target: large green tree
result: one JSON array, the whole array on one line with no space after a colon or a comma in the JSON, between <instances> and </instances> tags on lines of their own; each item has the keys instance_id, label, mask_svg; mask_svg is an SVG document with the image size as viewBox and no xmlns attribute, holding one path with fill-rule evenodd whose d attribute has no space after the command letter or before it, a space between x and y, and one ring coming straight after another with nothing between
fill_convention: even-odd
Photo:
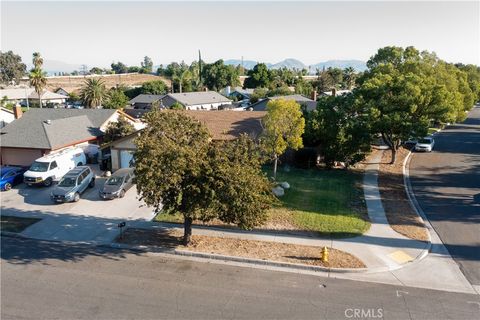
<instances>
[{"instance_id":1,"label":"large green tree","mask_svg":"<svg viewBox=\"0 0 480 320\"><path fill-rule=\"evenodd\" d=\"M311 146L319 147L325 163L328 167L332 167L336 161L344 162L346 166L352 165L359 161L363 160L365 156L370 150L371 139L369 116L365 109L365 105L356 103L355 98L352 94L344 96L330 97L326 97L319 99L317 109L306 113L306 127L304 137L304 143Z\"/></svg>"},{"instance_id":2,"label":"large green tree","mask_svg":"<svg viewBox=\"0 0 480 320\"><path fill-rule=\"evenodd\" d=\"M274 162L273 173L273 177L276 178L278 159L288 148L295 150L303 146L302 137L305 127L305 120L301 111L301 107L295 100L276 99L268 102L267 107L267 114L263 120L264 130L262 140L265 150Z\"/></svg>"},{"instance_id":3,"label":"large green tree","mask_svg":"<svg viewBox=\"0 0 480 320\"><path fill-rule=\"evenodd\" d=\"M12 82L19 83L20 79L26 74L26 65L22 61L21 57L11 51L5 52L0 52L0 83L8 84Z\"/></svg>"},{"instance_id":4,"label":"large green tree","mask_svg":"<svg viewBox=\"0 0 480 320\"><path fill-rule=\"evenodd\" d=\"M184 245L189 244L192 232L192 221L197 220L208 221L217 217L223 221L235 223L244 228L251 228L263 221L268 207L272 200L271 187L264 175L262 175L259 162L251 159L259 153L249 149L254 145L246 138L240 139L235 146L228 147L221 143L211 142L211 137L207 129L200 123L181 111L161 111L155 110L145 115L146 127L135 141L137 149L134 155L138 193L147 205L153 206L157 212L180 213L184 216Z\"/></svg>"},{"instance_id":5,"label":"large green tree","mask_svg":"<svg viewBox=\"0 0 480 320\"><path fill-rule=\"evenodd\" d=\"M266 64L262 63L258 63L260 64L255 65L253 69L247 72L248 78L246 78L244 83L244 87L249 88L255 88L259 87L268 88L272 79L272 75Z\"/></svg>"},{"instance_id":6,"label":"large green tree","mask_svg":"<svg viewBox=\"0 0 480 320\"><path fill-rule=\"evenodd\" d=\"M472 94L465 77L459 69L438 59L435 54L427 52L420 52L413 47L386 47L380 49L367 63L368 69L359 80L359 87L356 93L359 102L368 106L374 132L379 133L392 152L392 164L396 158L396 153L402 142L411 137L420 137L427 134L428 126L436 122L451 122L460 121L465 118L465 112L472 107Z\"/></svg>"},{"instance_id":7,"label":"large green tree","mask_svg":"<svg viewBox=\"0 0 480 320\"><path fill-rule=\"evenodd\" d=\"M103 142L106 143L117 140L134 132L135 132L135 128L134 127L125 117L121 116L120 116L116 122L111 122L107 127L105 131L105 133L103 137Z\"/></svg>"},{"instance_id":8,"label":"large green tree","mask_svg":"<svg viewBox=\"0 0 480 320\"><path fill-rule=\"evenodd\" d=\"M139 70L143 73L151 73L153 69L153 62L151 58L147 56L146 55L141 63L141 70Z\"/></svg>"},{"instance_id":9,"label":"large green tree","mask_svg":"<svg viewBox=\"0 0 480 320\"><path fill-rule=\"evenodd\" d=\"M80 91L80 95L83 102L85 106L91 108L95 108L101 106L108 98L108 92L106 88L105 83L101 78L89 78L85 80L85 81L83 86Z\"/></svg>"},{"instance_id":10,"label":"large green tree","mask_svg":"<svg viewBox=\"0 0 480 320\"><path fill-rule=\"evenodd\" d=\"M103 107L107 109L116 109L123 108L127 105L129 100L122 89L120 88L113 88L108 91L108 97L104 103L103 102Z\"/></svg>"},{"instance_id":11,"label":"large green tree","mask_svg":"<svg viewBox=\"0 0 480 320\"><path fill-rule=\"evenodd\" d=\"M240 84L239 75L238 71L234 66L230 65L225 65L223 60L219 60L211 64L207 64L203 67L202 74L203 83L210 89L213 90L218 91L227 86L239 86Z\"/></svg>"}]
</instances>

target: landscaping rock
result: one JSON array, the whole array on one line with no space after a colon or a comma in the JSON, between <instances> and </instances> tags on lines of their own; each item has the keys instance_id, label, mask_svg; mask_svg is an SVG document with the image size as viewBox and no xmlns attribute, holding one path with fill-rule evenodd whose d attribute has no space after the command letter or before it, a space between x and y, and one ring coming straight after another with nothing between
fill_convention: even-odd
<instances>
[{"instance_id":1,"label":"landscaping rock","mask_svg":"<svg viewBox=\"0 0 480 320\"><path fill-rule=\"evenodd\" d=\"M289 189L290 187L289 183L287 182L281 182L280 185L283 189Z\"/></svg>"},{"instance_id":2,"label":"landscaping rock","mask_svg":"<svg viewBox=\"0 0 480 320\"><path fill-rule=\"evenodd\" d=\"M285 194L284 190L281 186L277 186L273 188L272 191L273 192L275 196L280 197L284 195Z\"/></svg>"}]
</instances>

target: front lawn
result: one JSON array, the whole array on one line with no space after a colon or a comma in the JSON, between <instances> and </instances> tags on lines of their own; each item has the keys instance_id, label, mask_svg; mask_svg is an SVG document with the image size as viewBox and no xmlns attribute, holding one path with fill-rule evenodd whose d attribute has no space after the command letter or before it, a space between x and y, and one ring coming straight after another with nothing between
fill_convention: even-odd
<instances>
[{"instance_id":1,"label":"front lawn","mask_svg":"<svg viewBox=\"0 0 480 320\"><path fill-rule=\"evenodd\" d=\"M366 232L370 225L368 221L361 183L362 175L343 170L307 170L292 168L288 172L282 171L278 172L277 181L287 181L291 186L280 199L282 204L272 209L269 216L273 220L288 221L300 229L320 232L322 235L336 237L354 236Z\"/></svg>"},{"instance_id":2,"label":"front lawn","mask_svg":"<svg viewBox=\"0 0 480 320\"><path fill-rule=\"evenodd\" d=\"M9 216L1 215L0 218L0 230L2 231L19 233L21 232L29 226L41 220L42 219L32 218L20 218L22 217Z\"/></svg>"},{"instance_id":3,"label":"front lawn","mask_svg":"<svg viewBox=\"0 0 480 320\"><path fill-rule=\"evenodd\" d=\"M320 170L314 169L310 170L291 168L287 171L281 169L277 175L277 181L287 181L291 186L280 199L280 203L269 211L269 218L265 225L259 227L258 229L268 230L301 231L316 232L319 236L332 237L346 237L359 235L367 231L370 226L368 219L361 184L362 174L341 170ZM159 214L155 217L155 221L181 223L183 219L180 214L174 215ZM207 225L223 226L221 222L214 221ZM267 174L271 174L270 167L268 170Z\"/></svg>"}]
</instances>

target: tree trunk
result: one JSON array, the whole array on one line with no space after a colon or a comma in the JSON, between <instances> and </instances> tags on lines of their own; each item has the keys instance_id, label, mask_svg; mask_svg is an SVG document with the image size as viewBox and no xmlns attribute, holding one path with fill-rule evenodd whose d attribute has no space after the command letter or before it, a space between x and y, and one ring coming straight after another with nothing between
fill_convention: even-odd
<instances>
[{"instance_id":1,"label":"tree trunk","mask_svg":"<svg viewBox=\"0 0 480 320\"><path fill-rule=\"evenodd\" d=\"M274 157L274 161L273 176L276 181L277 170L278 158L278 157L276 154Z\"/></svg>"},{"instance_id":2,"label":"tree trunk","mask_svg":"<svg viewBox=\"0 0 480 320\"><path fill-rule=\"evenodd\" d=\"M192 218L189 218L185 217L184 220L184 232L183 243L186 247L190 242L191 240L192 230Z\"/></svg>"},{"instance_id":3,"label":"tree trunk","mask_svg":"<svg viewBox=\"0 0 480 320\"><path fill-rule=\"evenodd\" d=\"M397 149L394 145L391 149L391 160L390 164L394 164L396 160L396 157Z\"/></svg>"}]
</instances>

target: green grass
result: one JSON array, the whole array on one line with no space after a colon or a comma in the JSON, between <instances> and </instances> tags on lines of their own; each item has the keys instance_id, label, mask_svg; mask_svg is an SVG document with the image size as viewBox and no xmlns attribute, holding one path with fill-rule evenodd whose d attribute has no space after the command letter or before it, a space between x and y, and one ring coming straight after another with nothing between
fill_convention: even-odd
<instances>
[{"instance_id":1,"label":"green grass","mask_svg":"<svg viewBox=\"0 0 480 320\"><path fill-rule=\"evenodd\" d=\"M273 209L271 215L274 220L277 214L282 219L288 218L297 228L318 232L325 236L338 237L355 236L363 233L368 230L370 224L367 219L366 211L360 182L363 175L343 170L322 170L314 169L308 170L291 168L289 172L281 171L277 173L277 181L287 181L291 186L280 199L281 205Z\"/></svg>"},{"instance_id":2,"label":"green grass","mask_svg":"<svg viewBox=\"0 0 480 320\"><path fill-rule=\"evenodd\" d=\"M277 182L287 181L291 187L285 191L285 195L281 197L279 203L269 213L269 224L288 225L293 226L295 230L313 231L327 237L349 237L362 234L368 230L370 226L367 215L361 187L362 174L341 170L320 170L314 169L308 170L292 168L287 172L281 169L277 175ZM158 214L154 220L160 222L183 223L183 216L179 214L172 215L166 214ZM271 176L271 168L265 168L266 173Z\"/></svg>"},{"instance_id":3,"label":"green grass","mask_svg":"<svg viewBox=\"0 0 480 320\"><path fill-rule=\"evenodd\" d=\"M429 128L428 131L428 135L432 135L432 134L437 132L441 129L437 128Z\"/></svg>"},{"instance_id":4,"label":"green grass","mask_svg":"<svg viewBox=\"0 0 480 320\"><path fill-rule=\"evenodd\" d=\"M11 216L7 216L1 215L0 218L0 230L2 231L19 233L21 232L29 226L41 220L42 219L32 218L24 218Z\"/></svg>"}]
</instances>

